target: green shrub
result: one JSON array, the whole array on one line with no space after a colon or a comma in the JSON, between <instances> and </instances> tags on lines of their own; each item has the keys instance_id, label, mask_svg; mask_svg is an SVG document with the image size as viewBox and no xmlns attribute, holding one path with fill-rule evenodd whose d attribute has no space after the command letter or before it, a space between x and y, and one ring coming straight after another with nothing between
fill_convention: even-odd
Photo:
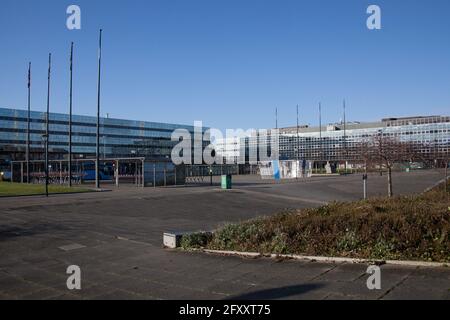
<instances>
[{"instance_id":1,"label":"green shrub","mask_svg":"<svg viewBox=\"0 0 450 320\"><path fill-rule=\"evenodd\" d=\"M373 259L393 259L450 262L450 193L442 185L422 195L379 198L346 203L336 202L317 208L286 211L276 215L223 226L212 235L204 236L191 236L181 241L184 247L208 247L209 249L247 251L265 253L293 254L325 256L338 256Z\"/></svg>"},{"instance_id":2,"label":"green shrub","mask_svg":"<svg viewBox=\"0 0 450 320\"><path fill-rule=\"evenodd\" d=\"M208 232L198 232L200 233L195 233L183 235L180 241L180 246L184 249L201 248L206 247L207 243L212 240L212 233Z\"/></svg>"},{"instance_id":3,"label":"green shrub","mask_svg":"<svg viewBox=\"0 0 450 320\"><path fill-rule=\"evenodd\" d=\"M360 247L360 242L355 231L351 230L353 231L347 231L342 237L338 239L337 246L336 250L343 252L353 252L357 251Z\"/></svg>"}]
</instances>

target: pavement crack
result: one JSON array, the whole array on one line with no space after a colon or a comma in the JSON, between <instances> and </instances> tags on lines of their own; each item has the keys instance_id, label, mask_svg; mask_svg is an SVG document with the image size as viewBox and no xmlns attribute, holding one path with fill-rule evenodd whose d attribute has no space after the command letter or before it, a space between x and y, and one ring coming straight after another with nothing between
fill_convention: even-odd
<instances>
[{"instance_id":1,"label":"pavement crack","mask_svg":"<svg viewBox=\"0 0 450 320\"><path fill-rule=\"evenodd\" d=\"M309 280L311 281L315 280L326 274L335 269L340 265L337 264L335 265L331 268L327 270L312 278Z\"/></svg>"},{"instance_id":2,"label":"pavement crack","mask_svg":"<svg viewBox=\"0 0 450 320\"><path fill-rule=\"evenodd\" d=\"M409 274L408 274L396 284L389 289L379 297L378 296L377 300L381 300L382 299L395 289L401 285L409 278Z\"/></svg>"}]
</instances>

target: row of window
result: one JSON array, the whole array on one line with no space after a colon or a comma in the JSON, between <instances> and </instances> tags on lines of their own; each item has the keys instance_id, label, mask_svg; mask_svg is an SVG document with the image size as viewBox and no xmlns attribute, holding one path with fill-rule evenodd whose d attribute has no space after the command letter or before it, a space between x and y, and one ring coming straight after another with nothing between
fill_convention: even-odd
<instances>
[{"instance_id":1,"label":"row of window","mask_svg":"<svg viewBox=\"0 0 450 320\"><path fill-rule=\"evenodd\" d=\"M100 123L106 127L117 128L115 129L150 130L159 130L172 131L179 128L187 129L193 132L195 127L185 125L151 122L105 118L100 118ZM0 119L27 122L28 111L24 110L0 108ZM72 123L86 127L96 127L97 117L88 116L72 115ZM65 114L50 113L49 116L50 122L59 124L68 125L69 121L69 115ZM30 113L32 122L44 123L46 118L46 113L33 111Z\"/></svg>"}]
</instances>

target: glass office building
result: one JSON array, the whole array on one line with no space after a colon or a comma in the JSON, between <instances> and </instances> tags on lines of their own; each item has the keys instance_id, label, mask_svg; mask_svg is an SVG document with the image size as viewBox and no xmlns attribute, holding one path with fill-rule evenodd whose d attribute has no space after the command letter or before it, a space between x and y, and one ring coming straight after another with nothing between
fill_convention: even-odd
<instances>
[{"instance_id":1,"label":"glass office building","mask_svg":"<svg viewBox=\"0 0 450 320\"><path fill-rule=\"evenodd\" d=\"M415 149L415 154L420 154L427 159L442 159L450 154L450 116L422 116L418 117L394 118L387 118L377 122L366 123L352 122L332 124L320 127L303 126L283 128L279 129L278 142L279 160L303 160L321 162L340 162L347 161L357 163L361 161L361 142L370 142L374 136L379 135L395 140L411 144ZM238 139L231 139L219 141L217 148L218 152L227 160L236 161L245 149L247 163L250 148L270 148L271 143L270 139L261 143L257 136Z\"/></svg>"},{"instance_id":2,"label":"glass office building","mask_svg":"<svg viewBox=\"0 0 450 320\"><path fill-rule=\"evenodd\" d=\"M193 134L194 126L140 121L124 120L108 118L100 118L100 158L118 158L143 157L147 160L158 161L169 161L172 149L177 142L170 141L172 132L177 129L186 129ZM28 112L23 110L0 108L0 166L7 166L12 161L25 161L27 137L27 120ZM96 154L96 117L73 115L72 120L72 151L75 159L94 159ZM68 153L69 129L69 118L67 114L49 113L49 156L50 160L67 159ZM46 113L32 111L30 125L30 160L44 160L44 137L46 126ZM203 141L203 145L207 145L209 141ZM208 128L203 128L204 132Z\"/></svg>"},{"instance_id":3,"label":"glass office building","mask_svg":"<svg viewBox=\"0 0 450 320\"><path fill-rule=\"evenodd\" d=\"M449 154L450 148L450 116L422 116L421 117L387 118L378 122L366 123L352 122L345 125L341 123L328 125L321 128L304 126L298 128L292 127L280 129L279 147L280 158L291 160L299 159L319 161L358 161L358 148L361 142L368 141L375 135L380 135L396 140L409 143L417 148L416 152L428 157L433 153L441 155Z\"/></svg>"}]
</instances>

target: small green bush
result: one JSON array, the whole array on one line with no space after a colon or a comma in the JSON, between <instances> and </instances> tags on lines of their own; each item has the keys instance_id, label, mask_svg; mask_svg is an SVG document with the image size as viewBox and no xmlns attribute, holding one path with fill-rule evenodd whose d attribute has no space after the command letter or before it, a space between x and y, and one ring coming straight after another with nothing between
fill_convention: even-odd
<instances>
[{"instance_id":1,"label":"small green bush","mask_svg":"<svg viewBox=\"0 0 450 320\"><path fill-rule=\"evenodd\" d=\"M183 235L180 241L180 246L184 249L201 248L206 247L207 243L212 240L212 233L208 232L198 232L200 233L195 233Z\"/></svg>"}]
</instances>

